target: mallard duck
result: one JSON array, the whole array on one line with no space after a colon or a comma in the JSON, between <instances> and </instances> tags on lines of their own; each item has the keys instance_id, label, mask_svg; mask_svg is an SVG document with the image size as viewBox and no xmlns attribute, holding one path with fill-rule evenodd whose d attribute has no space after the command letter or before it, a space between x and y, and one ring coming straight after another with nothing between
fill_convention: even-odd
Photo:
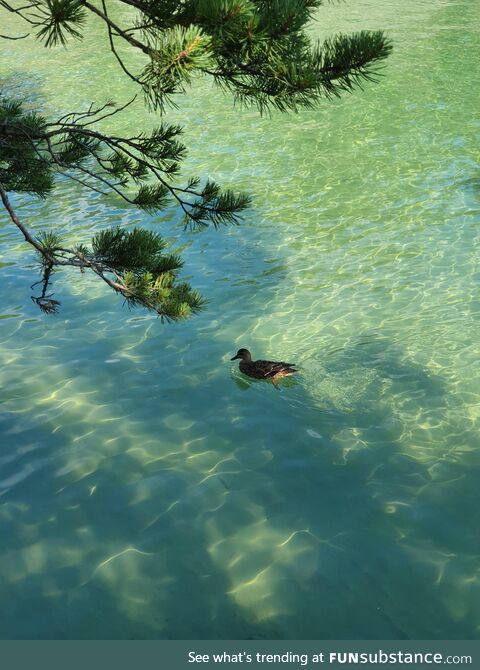
<instances>
[{"instance_id":1,"label":"mallard duck","mask_svg":"<svg viewBox=\"0 0 480 670\"><path fill-rule=\"evenodd\" d=\"M263 360L253 360L250 351L242 347L231 360L240 359L239 367L240 371L251 378L269 380L276 386L279 379L293 374L299 371L294 368L295 364L283 362L278 362Z\"/></svg>"}]
</instances>

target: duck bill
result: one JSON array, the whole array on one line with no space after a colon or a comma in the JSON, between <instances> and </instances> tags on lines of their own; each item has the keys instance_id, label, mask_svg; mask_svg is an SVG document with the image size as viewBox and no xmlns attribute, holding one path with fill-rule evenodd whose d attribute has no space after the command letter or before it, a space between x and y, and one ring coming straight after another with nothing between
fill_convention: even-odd
<instances>
[{"instance_id":1,"label":"duck bill","mask_svg":"<svg viewBox=\"0 0 480 670\"><path fill-rule=\"evenodd\" d=\"M229 360L233 361L240 358L240 357L238 354L236 355L232 358Z\"/></svg>"}]
</instances>

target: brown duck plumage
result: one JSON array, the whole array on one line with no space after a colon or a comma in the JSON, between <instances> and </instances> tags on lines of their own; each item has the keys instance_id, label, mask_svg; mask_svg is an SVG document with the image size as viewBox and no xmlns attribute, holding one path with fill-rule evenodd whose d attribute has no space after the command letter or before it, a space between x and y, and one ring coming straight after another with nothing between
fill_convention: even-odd
<instances>
[{"instance_id":1,"label":"brown duck plumage","mask_svg":"<svg viewBox=\"0 0 480 670\"><path fill-rule=\"evenodd\" d=\"M294 374L297 370L294 368L295 364L263 360L253 360L249 350L241 348L231 360L240 359L239 368L241 372L250 377L257 379L271 380L275 385L280 378Z\"/></svg>"}]
</instances>

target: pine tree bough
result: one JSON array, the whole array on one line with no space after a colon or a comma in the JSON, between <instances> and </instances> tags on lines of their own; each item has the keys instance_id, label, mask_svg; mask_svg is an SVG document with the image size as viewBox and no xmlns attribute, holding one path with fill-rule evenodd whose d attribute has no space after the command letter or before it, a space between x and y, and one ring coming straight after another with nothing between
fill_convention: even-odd
<instances>
[{"instance_id":1,"label":"pine tree bough","mask_svg":"<svg viewBox=\"0 0 480 670\"><path fill-rule=\"evenodd\" d=\"M377 78L381 64L391 51L391 44L381 31L364 31L350 35L336 35L320 43L312 43L305 29L323 0L115 0L0 0L0 14L8 31L0 39L19 39L27 37L8 29L8 15L18 16L45 46L67 43L69 39L80 39L89 28L88 19L104 23L106 42L124 74L142 90L147 105L161 115L168 105L175 106L178 95L184 93L194 77L209 77L240 104L256 106L262 114L271 110L298 112L302 107L317 107L321 100L336 96ZM111 102L82 111L69 112L54 122L0 94L0 189L2 202L12 221L40 256L42 263L41 295L33 299L46 313L55 312L59 303L47 293L54 270L65 265L91 271L132 305L142 305L168 319L180 319L200 310L205 301L187 284L178 281L181 259L165 252L165 245L160 236L138 227L128 231L117 227L98 232L88 245L67 249L53 230L33 237L13 210L7 192L30 193L46 198L60 174L102 195L114 193L126 204L154 214L173 201L183 213L185 227L194 228L238 222L250 204L250 196L222 188L212 181L194 177L179 186L180 165L186 154L179 126L162 122L151 132L128 137L101 130L111 117L133 104L133 100L117 108ZM124 55L128 49L140 52L145 63L133 72ZM112 11L117 2L129 7L119 22Z\"/></svg>"},{"instance_id":2,"label":"pine tree bough","mask_svg":"<svg viewBox=\"0 0 480 670\"><path fill-rule=\"evenodd\" d=\"M165 244L158 234L137 228L127 231L118 227L103 231L93 237L91 248L81 245L74 248L66 248L62 246L60 237L53 231L42 232L38 238L33 237L21 222L14 210L2 185L0 183L0 198L12 221L22 233L26 241L34 247L39 254L42 267L42 279L31 286L42 284L42 290L40 296L32 296L32 300L46 313L55 313L61 303L46 293L55 267L73 267L81 271L90 270L112 289L123 296L129 305L141 305L157 313L166 320L177 320L198 312L204 304L204 299L185 283L176 283L176 273L182 264L178 256L163 254Z\"/></svg>"}]
</instances>

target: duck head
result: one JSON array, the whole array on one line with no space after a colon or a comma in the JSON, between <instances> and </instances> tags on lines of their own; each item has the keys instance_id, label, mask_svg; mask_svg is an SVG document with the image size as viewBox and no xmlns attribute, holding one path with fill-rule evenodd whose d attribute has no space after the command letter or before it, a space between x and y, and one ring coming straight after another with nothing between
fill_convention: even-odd
<instances>
[{"instance_id":1,"label":"duck head","mask_svg":"<svg viewBox=\"0 0 480 670\"><path fill-rule=\"evenodd\" d=\"M251 361L252 359L251 354L247 349L243 348L241 348L233 358L231 358L232 361L238 359L240 359L244 361Z\"/></svg>"}]
</instances>

